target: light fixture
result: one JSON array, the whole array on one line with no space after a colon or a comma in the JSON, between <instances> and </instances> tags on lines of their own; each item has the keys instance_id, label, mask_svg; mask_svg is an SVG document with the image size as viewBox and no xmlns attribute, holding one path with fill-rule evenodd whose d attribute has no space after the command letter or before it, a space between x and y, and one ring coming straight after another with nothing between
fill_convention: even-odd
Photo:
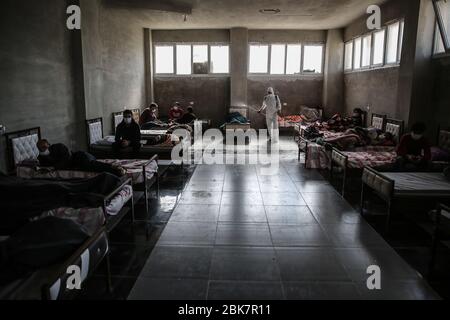
<instances>
[{"instance_id":1,"label":"light fixture","mask_svg":"<svg viewBox=\"0 0 450 320\"><path fill-rule=\"evenodd\" d=\"M270 8L268 9L261 9L258 11L262 14L271 15L279 14L281 11L280 9L276 8L277 9Z\"/></svg>"}]
</instances>

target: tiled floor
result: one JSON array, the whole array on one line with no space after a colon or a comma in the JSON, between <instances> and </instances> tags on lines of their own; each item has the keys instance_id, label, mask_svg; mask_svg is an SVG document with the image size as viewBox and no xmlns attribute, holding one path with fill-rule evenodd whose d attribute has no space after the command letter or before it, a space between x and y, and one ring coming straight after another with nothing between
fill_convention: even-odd
<instances>
[{"instance_id":1,"label":"tiled floor","mask_svg":"<svg viewBox=\"0 0 450 320\"><path fill-rule=\"evenodd\" d=\"M138 250L140 244L132 244L134 257L116 257L130 264L130 274L144 266L127 299L352 299L432 299L438 297L415 270L411 268L355 210L327 183L319 172L304 169L298 164L295 144L290 140L282 140L281 166L276 176L266 176L260 165L198 165L189 182L180 194L172 191L166 192L167 209L175 208L147 261L138 256L140 250L145 251L148 246ZM371 265L378 265L381 269L381 290L371 291L367 289L367 268ZM122 281L124 286L132 284L131 277ZM164 210L155 216L165 216ZM155 240L160 235L156 231Z\"/></svg>"}]
</instances>

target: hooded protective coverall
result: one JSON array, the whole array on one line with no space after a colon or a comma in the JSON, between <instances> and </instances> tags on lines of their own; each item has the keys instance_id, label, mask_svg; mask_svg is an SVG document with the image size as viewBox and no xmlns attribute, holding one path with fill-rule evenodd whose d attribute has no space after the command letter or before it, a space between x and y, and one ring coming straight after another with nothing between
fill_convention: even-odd
<instances>
[{"instance_id":1,"label":"hooded protective coverall","mask_svg":"<svg viewBox=\"0 0 450 320\"><path fill-rule=\"evenodd\" d=\"M279 137L278 113L281 112L281 102L279 96L274 94L273 88L268 88L268 95L265 96L263 103L262 110L266 110L266 115L267 127L270 137L272 141L277 142Z\"/></svg>"}]
</instances>

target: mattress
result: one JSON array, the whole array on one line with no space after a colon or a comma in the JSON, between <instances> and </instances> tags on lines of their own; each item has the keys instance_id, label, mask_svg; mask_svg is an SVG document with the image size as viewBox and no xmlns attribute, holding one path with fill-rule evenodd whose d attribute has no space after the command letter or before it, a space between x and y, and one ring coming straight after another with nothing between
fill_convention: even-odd
<instances>
[{"instance_id":1,"label":"mattress","mask_svg":"<svg viewBox=\"0 0 450 320\"><path fill-rule=\"evenodd\" d=\"M167 134L167 130L141 130L141 135L144 136L154 136L163 135Z\"/></svg>"},{"instance_id":2,"label":"mattress","mask_svg":"<svg viewBox=\"0 0 450 320\"><path fill-rule=\"evenodd\" d=\"M394 192L398 195L406 194L417 195L428 195L433 196L446 195L450 195L450 181L448 181L442 173L421 173L416 172L414 173L383 173L384 176L394 181L395 181Z\"/></svg>"},{"instance_id":3,"label":"mattress","mask_svg":"<svg viewBox=\"0 0 450 320\"><path fill-rule=\"evenodd\" d=\"M376 168L385 167L391 165L395 163L397 158L397 155L395 151L387 151L383 152L371 151L366 151L362 152L341 152L348 157L348 168L353 169L362 169L367 166L369 167Z\"/></svg>"},{"instance_id":4,"label":"mattress","mask_svg":"<svg viewBox=\"0 0 450 320\"><path fill-rule=\"evenodd\" d=\"M100 208L83 208L79 209L69 208L59 208L45 212L39 217L42 218L49 216L54 216L59 218L70 219L84 226L91 236L106 222L103 208L99 207ZM125 185L112 199L106 207L106 213L110 216L114 216L118 214L133 195L133 191L131 186Z\"/></svg>"},{"instance_id":5,"label":"mattress","mask_svg":"<svg viewBox=\"0 0 450 320\"><path fill-rule=\"evenodd\" d=\"M82 179L91 178L98 175L98 173L89 172L73 170L57 170L50 168L35 168L27 166L17 166L17 176L26 179L60 179L64 180L77 179ZM149 161L147 160L117 160L108 159L104 160L97 160L109 164L119 165L125 168L127 172L126 176L132 179L133 184L138 184L144 182L142 166ZM158 170L158 165L156 161L152 161L146 168L147 179L151 179Z\"/></svg>"}]
</instances>

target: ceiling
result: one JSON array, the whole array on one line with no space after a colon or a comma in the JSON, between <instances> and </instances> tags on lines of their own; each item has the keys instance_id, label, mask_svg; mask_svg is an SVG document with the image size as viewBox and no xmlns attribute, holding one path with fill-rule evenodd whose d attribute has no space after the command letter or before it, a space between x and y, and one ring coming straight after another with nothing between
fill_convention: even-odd
<instances>
[{"instance_id":1,"label":"ceiling","mask_svg":"<svg viewBox=\"0 0 450 320\"><path fill-rule=\"evenodd\" d=\"M345 26L365 13L369 5L383 3L388 0L104 0L108 6L131 11L143 18L148 27L155 29L226 29L236 27L245 27L251 29L299 29L314 30L340 28ZM271 15L259 13L260 9L279 9L280 13Z\"/></svg>"}]
</instances>

